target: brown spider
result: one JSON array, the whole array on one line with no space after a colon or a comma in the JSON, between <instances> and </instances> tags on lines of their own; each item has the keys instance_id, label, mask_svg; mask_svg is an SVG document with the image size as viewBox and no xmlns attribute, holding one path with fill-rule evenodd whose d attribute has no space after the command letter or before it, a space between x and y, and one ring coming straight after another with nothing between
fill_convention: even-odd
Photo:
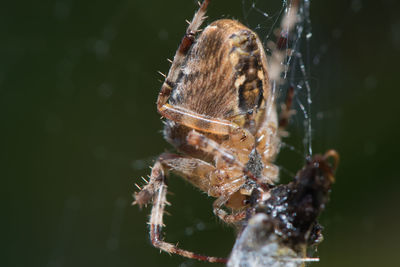
<instances>
[{"instance_id":1,"label":"brown spider","mask_svg":"<svg viewBox=\"0 0 400 267\"><path fill-rule=\"evenodd\" d=\"M164 153L159 156L151 171L150 180L139 193L135 194L135 204L142 206L152 202L150 222L150 237L153 245L169 253L174 253L190 258L212 262L227 262L224 258L203 256L180 248L163 240L162 234L164 207L168 203L166 199L167 187L166 171L171 171L179 175L210 196L217 198L213 205L213 212L226 223L235 223L244 219L253 189L265 192L277 181L279 169L273 163L280 146L280 133L275 101L275 93L271 90L267 67L267 59L261 42L255 33L237 21L226 19L218 20L207 26L196 39L196 35L204 19L209 0L204 0L187 29L173 60L158 97L157 104L158 111L165 119L164 136L181 154ZM288 112L283 112L281 119L283 125L287 123ZM227 212L222 206L229 208L232 212Z\"/></svg>"}]
</instances>

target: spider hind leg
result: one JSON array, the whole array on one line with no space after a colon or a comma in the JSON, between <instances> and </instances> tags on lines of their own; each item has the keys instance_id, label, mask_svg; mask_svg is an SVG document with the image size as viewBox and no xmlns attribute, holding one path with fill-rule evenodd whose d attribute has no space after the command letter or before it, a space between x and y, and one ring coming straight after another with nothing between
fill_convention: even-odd
<instances>
[{"instance_id":1,"label":"spider hind leg","mask_svg":"<svg viewBox=\"0 0 400 267\"><path fill-rule=\"evenodd\" d=\"M179 248L174 244L166 242L163 237L162 232L164 226L163 217L165 211L165 207L168 203L166 197L168 187L165 172L172 167L179 172L179 171L184 172L188 165L197 166L193 171L198 174L199 177L195 175L187 179L198 187L205 186L200 183L204 181L198 178L203 175L208 166L203 164L203 166L200 161L194 159L186 158L173 154L166 153L161 155L154 165L152 169L149 182L139 193L135 194L135 200L134 204L141 206L152 202L152 206L149 225L150 225L150 239L153 246L161 250L171 254L177 254L188 258L211 262L224 263L228 262L226 258L212 257L199 254Z\"/></svg>"}]
</instances>

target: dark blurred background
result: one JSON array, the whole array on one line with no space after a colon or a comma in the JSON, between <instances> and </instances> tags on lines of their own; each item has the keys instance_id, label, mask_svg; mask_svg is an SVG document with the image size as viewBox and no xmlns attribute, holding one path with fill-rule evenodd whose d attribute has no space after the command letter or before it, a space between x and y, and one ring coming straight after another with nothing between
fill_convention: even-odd
<instances>
[{"instance_id":1,"label":"dark blurred background","mask_svg":"<svg viewBox=\"0 0 400 267\"><path fill-rule=\"evenodd\" d=\"M161 252L150 245L146 226L149 210L131 206L135 182L140 184L140 177L149 174L148 167L159 153L171 148L161 136L162 124L156 111L155 103L161 78L156 71L167 72L169 65L165 58L172 58L186 27L185 19L190 19L197 7L194 1L105 1L46 0L42 1L9 1L0 5L0 64L1 180L3 214L1 218L1 266L212 266ZM362 0L344 1L311 1L312 36L307 66L311 72L313 127L313 148L316 153L335 147L340 153L341 161L330 202L320 221L325 227L325 240L317 250L322 262L311 266L395 266L398 259L400 233L399 224L400 187L399 162L400 107L399 102L400 6L396 0L368 1ZM166 218L167 240L194 251L217 256L228 255L234 241L234 231L221 223L212 214L212 200L178 178L172 176L168 200L174 204L167 210L173 215ZM264 37L269 28L259 11L277 15L282 1L253 1L240 1L216 0L210 5L208 22L221 17L236 18L247 23ZM283 151L278 160L282 166L294 173L304 162L303 155ZM289 129L294 140L303 134L295 120ZM294 143L300 151L302 144Z\"/></svg>"}]
</instances>

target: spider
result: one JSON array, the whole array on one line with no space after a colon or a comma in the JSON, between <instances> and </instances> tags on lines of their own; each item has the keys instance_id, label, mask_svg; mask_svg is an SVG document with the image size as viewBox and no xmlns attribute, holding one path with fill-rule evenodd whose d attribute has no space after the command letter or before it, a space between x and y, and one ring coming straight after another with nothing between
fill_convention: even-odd
<instances>
[{"instance_id":1,"label":"spider","mask_svg":"<svg viewBox=\"0 0 400 267\"><path fill-rule=\"evenodd\" d=\"M164 138L178 150L180 154L164 153L159 156L152 168L148 183L135 196L135 204L141 206L152 203L150 222L150 239L154 246L169 253L174 253L190 258L212 262L226 262L225 258L204 256L180 248L163 240L162 234L164 207L169 204L166 199L167 187L167 172L173 172L216 199L213 205L213 212L223 221L230 224L237 223L245 219L248 205L253 190L266 191L277 181L279 170L273 163L280 146L280 131L274 93L271 89L266 55L259 37L251 30L237 21L228 19L217 20L209 25L200 33L199 28L204 20L209 0L204 0L190 23L175 55L172 64L159 93L157 103L158 112L165 118ZM288 112L283 112L280 121L287 121Z\"/></svg>"}]
</instances>

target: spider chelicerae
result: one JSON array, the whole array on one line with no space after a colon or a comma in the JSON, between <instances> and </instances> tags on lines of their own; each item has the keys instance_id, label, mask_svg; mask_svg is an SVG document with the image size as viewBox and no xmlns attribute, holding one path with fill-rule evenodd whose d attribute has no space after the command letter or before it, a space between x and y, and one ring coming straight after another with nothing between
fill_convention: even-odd
<instances>
[{"instance_id":1,"label":"spider chelicerae","mask_svg":"<svg viewBox=\"0 0 400 267\"><path fill-rule=\"evenodd\" d=\"M276 94L271 88L271 76L280 76L280 71L275 71L269 75L266 55L262 44L256 33L237 21L228 19L217 20L209 25L200 33L200 27L204 20L209 0L204 0L190 23L175 55L172 64L159 93L157 103L158 112L165 118L164 137L177 149L180 154L164 153L160 155L152 168L150 179L140 192L135 194L135 204L141 206L152 203L150 222L150 237L153 245L169 253L174 253L190 258L212 262L226 262L225 258L204 256L180 248L163 240L162 234L164 209L168 203L166 199L167 187L167 172L174 172L215 199L212 211L223 221L230 224L237 224L246 219L255 196L258 196L255 202L264 198L277 181L279 170L273 163L280 147L280 137L291 113L290 106L292 94L288 94L287 104L278 118L276 106ZM281 55L277 53L270 58L280 62ZM286 20L288 29L294 21Z\"/></svg>"}]
</instances>

